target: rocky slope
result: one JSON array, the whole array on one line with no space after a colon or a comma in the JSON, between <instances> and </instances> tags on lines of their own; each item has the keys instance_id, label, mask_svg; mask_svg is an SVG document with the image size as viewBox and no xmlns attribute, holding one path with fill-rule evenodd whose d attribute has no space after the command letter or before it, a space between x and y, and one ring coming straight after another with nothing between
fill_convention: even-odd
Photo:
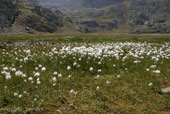
<instances>
[{"instance_id":1,"label":"rocky slope","mask_svg":"<svg viewBox=\"0 0 170 114\"><path fill-rule=\"evenodd\" d=\"M14 17L18 16L19 12L16 10L17 6L16 5L11 3L10 1L6 0L1 0L0 5L0 31L2 31L6 28L8 28L12 27L12 25L15 21L16 18ZM9 7L11 8L8 8Z\"/></svg>"},{"instance_id":2,"label":"rocky slope","mask_svg":"<svg viewBox=\"0 0 170 114\"><path fill-rule=\"evenodd\" d=\"M109 0L111 1L105 0L107 1L101 0L97 0L91 4L93 2L88 2L84 0L82 8L78 10L76 10L65 12L64 13L72 19L77 25L77 29L78 31L87 33L90 32L112 32L114 31L127 32L126 28L127 24L128 11L128 7L129 3L125 0Z\"/></svg>"},{"instance_id":3,"label":"rocky slope","mask_svg":"<svg viewBox=\"0 0 170 114\"><path fill-rule=\"evenodd\" d=\"M53 9L59 9L68 17L68 21L70 21L74 24L73 28L80 32L86 33L90 33L104 31L112 31L117 30L121 28L122 30L122 25L126 25L127 21L125 18L127 17L128 3L129 0L47 0L38 0L40 4L46 7ZM123 32L125 31L124 29Z\"/></svg>"},{"instance_id":4,"label":"rocky slope","mask_svg":"<svg viewBox=\"0 0 170 114\"><path fill-rule=\"evenodd\" d=\"M99 8L110 5L118 3L125 1L127 0L37 0L40 4L50 8L66 9L67 7L67 10L71 10L69 9L74 10L74 9L77 10L75 9L79 10L79 8Z\"/></svg>"},{"instance_id":5,"label":"rocky slope","mask_svg":"<svg viewBox=\"0 0 170 114\"><path fill-rule=\"evenodd\" d=\"M125 1L126 0L83 0L82 2L82 6L86 7L99 8L106 6L111 5Z\"/></svg>"},{"instance_id":6,"label":"rocky slope","mask_svg":"<svg viewBox=\"0 0 170 114\"><path fill-rule=\"evenodd\" d=\"M0 5L0 33L10 33L14 34L25 33L44 32L56 32L58 28L62 27L63 25L63 15L60 11L56 10L55 12L49 9L42 7L37 4L35 0L1 0Z\"/></svg>"},{"instance_id":7,"label":"rocky slope","mask_svg":"<svg viewBox=\"0 0 170 114\"><path fill-rule=\"evenodd\" d=\"M49 32L73 32L71 31L78 32L88 33L99 32L119 32L139 33L170 33L170 0L1 0L0 5L0 33L11 33L15 34L24 33ZM38 5L39 2L42 6Z\"/></svg>"},{"instance_id":8,"label":"rocky slope","mask_svg":"<svg viewBox=\"0 0 170 114\"><path fill-rule=\"evenodd\" d=\"M131 2L129 9L129 32L132 33L170 33L170 1L168 0L133 0L133 2Z\"/></svg>"},{"instance_id":9,"label":"rocky slope","mask_svg":"<svg viewBox=\"0 0 170 114\"><path fill-rule=\"evenodd\" d=\"M57 3L55 4L59 3L61 4L56 7L63 9L62 11L71 19L76 26L76 28L78 31L87 33L88 32L112 31L135 33L170 33L170 1L168 0L79 0L79 2L76 1L78 0L63 0L60 2L61 0L48 0L48 3L49 4L44 4L44 6L55 8L54 5L51 5L50 2ZM39 0L42 4L47 2L42 2L45 0ZM67 4L72 4L70 3L74 3L75 4L70 6ZM65 7L68 10L64 10ZM75 7L78 6L80 7Z\"/></svg>"}]
</instances>

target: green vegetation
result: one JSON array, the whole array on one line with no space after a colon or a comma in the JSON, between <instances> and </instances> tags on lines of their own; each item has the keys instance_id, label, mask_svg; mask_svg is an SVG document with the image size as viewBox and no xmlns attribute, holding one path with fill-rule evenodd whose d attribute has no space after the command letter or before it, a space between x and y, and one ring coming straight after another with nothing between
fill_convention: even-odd
<instances>
[{"instance_id":1,"label":"green vegetation","mask_svg":"<svg viewBox=\"0 0 170 114\"><path fill-rule=\"evenodd\" d=\"M166 34L143 34L139 35L133 34L121 34L107 33L99 34L101 33L83 34L52 34L46 33L48 34L42 34L24 35L0 35L0 42L3 43L8 43L12 44L16 42L35 42L46 41L50 42L50 41L55 43L58 42L72 42L80 40L78 41L81 42L90 42L88 43L97 42L124 42L128 41L133 42L140 42L157 43L161 43L170 42L170 35Z\"/></svg>"},{"instance_id":2,"label":"green vegetation","mask_svg":"<svg viewBox=\"0 0 170 114\"><path fill-rule=\"evenodd\" d=\"M161 92L161 88L170 87L170 50L170 35L145 35L115 34L69 34L67 35L43 34L37 35L0 35L0 44L4 45L7 49L0 49L0 109L0 113L20 113L57 114L115 114L119 113L126 114L133 114L153 113L162 114L169 113L170 109L170 96Z\"/></svg>"}]
</instances>

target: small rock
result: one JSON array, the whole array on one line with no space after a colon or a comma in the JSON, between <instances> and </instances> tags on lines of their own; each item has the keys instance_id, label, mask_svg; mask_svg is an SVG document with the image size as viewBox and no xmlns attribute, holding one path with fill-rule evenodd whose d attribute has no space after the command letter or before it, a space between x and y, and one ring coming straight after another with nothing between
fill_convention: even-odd
<instances>
[{"instance_id":1,"label":"small rock","mask_svg":"<svg viewBox=\"0 0 170 114\"><path fill-rule=\"evenodd\" d=\"M170 87L166 87L168 88L162 88L161 91L163 93L170 93Z\"/></svg>"},{"instance_id":2,"label":"small rock","mask_svg":"<svg viewBox=\"0 0 170 114\"><path fill-rule=\"evenodd\" d=\"M25 31L26 30L30 32L31 31L29 27L25 27Z\"/></svg>"},{"instance_id":3,"label":"small rock","mask_svg":"<svg viewBox=\"0 0 170 114\"><path fill-rule=\"evenodd\" d=\"M0 49L6 49L6 48L0 45Z\"/></svg>"}]
</instances>

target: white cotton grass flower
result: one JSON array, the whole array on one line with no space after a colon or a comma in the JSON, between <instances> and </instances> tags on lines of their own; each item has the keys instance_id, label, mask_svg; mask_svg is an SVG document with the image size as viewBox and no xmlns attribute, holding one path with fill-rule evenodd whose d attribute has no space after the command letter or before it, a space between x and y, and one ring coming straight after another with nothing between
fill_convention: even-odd
<instances>
[{"instance_id":1,"label":"white cotton grass flower","mask_svg":"<svg viewBox=\"0 0 170 114\"><path fill-rule=\"evenodd\" d=\"M18 93L14 93L15 98L17 95L18 97Z\"/></svg>"},{"instance_id":2,"label":"white cotton grass flower","mask_svg":"<svg viewBox=\"0 0 170 114\"><path fill-rule=\"evenodd\" d=\"M68 75L68 78L71 78L72 76L73 75Z\"/></svg>"},{"instance_id":3,"label":"white cotton grass flower","mask_svg":"<svg viewBox=\"0 0 170 114\"><path fill-rule=\"evenodd\" d=\"M20 63L21 62L24 60L20 59Z\"/></svg>"},{"instance_id":4,"label":"white cotton grass flower","mask_svg":"<svg viewBox=\"0 0 170 114\"><path fill-rule=\"evenodd\" d=\"M98 86L97 85L96 90L99 90L101 88Z\"/></svg>"},{"instance_id":5,"label":"white cotton grass flower","mask_svg":"<svg viewBox=\"0 0 170 114\"><path fill-rule=\"evenodd\" d=\"M27 91L24 91L23 94L27 94Z\"/></svg>"},{"instance_id":6,"label":"white cotton grass flower","mask_svg":"<svg viewBox=\"0 0 170 114\"><path fill-rule=\"evenodd\" d=\"M20 98L22 98L22 95L17 96Z\"/></svg>"},{"instance_id":7,"label":"white cotton grass flower","mask_svg":"<svg viewBox=\"0 0 170 114\"><path fill-rule=\"evenodd\" d=\"M77 67L79 68L80 66L78 63Z\"/></svg>"},{"instance_id":8,"label":"white cotton grass flower","mask_svg":"<svg viewBox=\"0 0 170 114\"><path fill-rule=\"evenodd\" d=\"M111 81L107 80L106 83L107 85L111 84Z\"/></svg>"},{"instance_id":9,"label":"white cotton grass flower","mask_svg":"<svg viewBox=\"0 0 170 114\"><path fill-rule=\"evenodd\" d=\"M3 67L4 72L5 71L8 70L8 67Z\"/></svg>"},{"instance_id":10,"label":"white cotton grass flower","mask_svg":"<svg viewBox=\"0 0 170 114\"><path fill-rule=\"evenodd\" d=\"M58 73L59 72L54 72L53 75L57 75Z\"/></svg>"},{"instance_id":11,"label":"white cotton grass flower","mask_svg":"<svg viewBox=\"0 0 170 114\"><path fill-rule=\"evenodd\" d=\"M11 79L11 75L8 71L5 75L5 76L7 80Z\"/></svg>"},{"instance_id":12,"label":"white cotton grass flower","mask_svg":"<svg viewBox=\"0 0 170 114\"><path fill-rule=\"evenodd\" d=\"M83 58L79 58L79 61L83 60L81 59Z\"/></svg>"},{"instance_id":13,"label":"white cotton grass flower","mask_svg":"<svg viewBox=\"0 0 170 114\"><path fill-rule=\"evenodd\" d=\"M152 83L147 84L150 86L151 86L154 84Z\"/></svg>"},{"instance_id":14,"label":"white cotton grass flower","mask_svg":"<svg viewBox=\"0 0 170 114\"><path fill-rule=\"evenodd\" d=\"M29 55L30 55L31 51L29 50L24 50L24 52Z\"/></svg>"},{"instance_id":15,"label":"white cotton grass flower","mask_svg":"<svg viewBox=\"0 0 170 114\"><path fill-rule=\"evenodd\" d=\"M113 63L113 67L116 67L115 63L114 65Z\"/></svg>"},{"instance_id":16,"label":"white cotton grass flower","mask_svg":"<svg viewBox=\"0 0 170 114\"><path fill-rule=\"evenodd\" d=\"M38 70L40 68L36 67L35 66L35 70Z\"/></svg>"},{"instance_id":17,"label":"white cotton grass flower","mask_svg":"<svg viewBox=\"0 0 170 114\"><path fill-rule=\"evenodd\" d=\"M41 83L40 79L39 81L38 79L37 84L40 85Z\"/></svg>"},{"instance_id":18,"label":"white cotton grass flower","mask_svg":"<svg viewBox=\"0 0 170 114\"><path fill-rule=\"evenodd\" d=\"M58 77L62 77L62 74L58 74Z\"/></svg>"},{"instance_id":19,"label":"white cotton grass flower","mask_svg":"<svg viewBox=\"0 0 170 114\"><path fill-rule=\"evenodd\" d=\"M56 83L53 83L53 87L56 86Z\"/></svg>"},{"instance_id":20,"label":"white cotton grass flower","mask_svg":"<svg viewBox=\"0 0 170 114\"><path fill-rule=\"evenodd\" d=\"M73 94L75 95L79 92L77 92L72 89L71 91L70 89L70 94Z\"/></svg>"},{"instance_id":21,"label":"white cotton grass flower","mask_svg":"<svg viewBox=\"0 0 170 114\"><path fill-rule=\"evenodd\" d=\"M37 78L37 81L40 81L40 78Z\"/></svg>"},{"instance_id":22,"label":"white cotton grass flower","mask_svg":"<svg viewBox=\"0 0 170 114\"><path fill-rule=\"evenodd\" d=\"M16 71L15 74L17 76L22 76L24 74L20 71Z\"/></svg>"},{"instance_id":23,"label":"white cotton grass flower","mask_svg":"<svg viewBox=\"0 0 170 114\"><path fill-rule=\"evenodd\" d=\"M88 69L92 72L94 70L93 67L91 67Z\"/></svg>"},{"instance_id":24,"label":"white cotton grass flower","mask_svg":"<svg viewBox=\"0 0 170 114\"><path fill-rule=\"evenodd\" d=\"M26 74L22 74L22 77L26 77Z\"/></svg>"},{"instance_id":25,"label":"white cotton grass flower","mask_svg":"<svg viewBox=\"0 0 170 114\"><path fill-rule=\"evenodd\" d=\"M74 92L73 88L71 91L70 89L70 94L74 93Z\"/></svg>"},{"instance_id":26,"label":"white cotton grass flower","mask_svg":"<svg viewBox=\"0 0 170 114\"><path fill-rule=\"evenodd\" d=\"M100 69L98 69L98 72L101 73L103 71Z\"/></svg>"},{"instance_id":27,"label":"white cotton grass flower","mask_svg":"<svg viewBox=\"0 0 170 114\"><path fill-rule=\"evenodd\" d=\"M160 74L161 73L160 70L154 70L153 73Z\"/></svg>"},{"instance_id":28,"label":"white cotton grass flower","mask_svg":"<svg viewBox=\"0 0 170 114\"><path fill-rule=\"evenodd\" d=\"M71 70L71 67L69 66L67 66L67 70Z\"/></svg>"},{"instance_id":29,"label":"white cotton grass flower","mask_svg":"<svg viewBox=\"0 0 170 114\"><path fill-rule=\"evenodd\" d=\"M15 72L16 70L16 68L11 68L11 71Z\"/></svg>"},{"instance_id":30,"label":"white cotton grass flower","mask_svg":"<svg viewBox=\"0 0 170 114\"><path fill-rule=\"evenodd\" d=\"M75 62L74 61L73 66L76 66L78 64Z\"/></svg>"},{"instance_id":31,"label":"white cotton grass flower","mask_svg":"<svg viewBox=\"0 0 170 114\"><path fill-rule=\"evenodd\" d=\"M39 71L38 73L37 71L34 75L35 77L39 77L40 75Z\"/></svg>"},{"instance_id":32,"label":"white cotton grass flower","mask_svg":"<svg viewBox=\"0 0 170 114\"><path fill-rule=\"evenodd\" d=\"M9 87L5 86L3 87L6 89Z\"/></svg>"},{"instance_id":33,"label":"white cotton grass flower","mask_svg":"<svg viewBox=\"0 0 170 114\"><path fill-rule=\"evenodd\" d=\"M55 111L59 113L59 114L63 114L61 110L57 110ZM70 103L70 105L71 105L71 104Z\"/></svg>"},{"instance_id":34,"label":"white cotton grass flower","mask_svg":"<svg viewBox=\"0 0 170 114\"><path fill-rule=\"evenodd\" d=\"M100 78L100 75L97 75L96 77L97 79Z\"/></svg>"},{"instance_id":35,"label":"white cotton grass flower","mask_svg":"<svg viewBox=\"0 0 170 114\"><path fill-rule=\"evenodd\" d=\"M120 75L117 75L117 78L120 78Z\"/></svg>"},{"instance_id":36,"label":"white cotton grass flower","mask_svg":"<svg viewBox=\"0 0 170 114\"><path fill-rule=\"evenodd\" d=\"M2 71L1 74L6 74L7 72L6 71Z\"/></svg>"},{"instance_id":37,"label":"white cotton grass flower","mask_svg":"<svg viewBox=\"0 0 170 114\"><path fill-rule=\"evenodd\" d=\"M100 65L103 63L99 62L97 63Z\"/></svg>"},{"instance_id":38,"label":"white cotton grass flower","mask_svg":"<svg viewBox=\"0 0 170 114\"><path fill-rule=\"evenodd\" d=\"M43 71L46 71L46 68L44 67L43 66L41 70Z\"/></svg>"},{"instance_id":39,"label":"white cotton grass flower","mask_svg":"<svg viewBox=\"0 0 170 114\"><path fill-rule=\"evenodd\" d=\"M9 87L5 86L4 85L4 89L7 89Z\"/></svg>"},{"instance_id":40,"label":"white cotton grass flower","mask_svg":"<svg viewBox=\"0 0 170 114\"><path fill-rule=\"evenodd\" d=\"M57 80L56 77L53 77L52 80L54 82L58 81Z\"/></svg>"},{"instance_id":41,"label":"white cotton grass flower","mask_svg":"<svg viewBox=\"0 0 170 114\"><path fill-rule=\"evenodd\" d=\"M31 77L29 77L28 80L31 81L34 79Z\"/></svg>"},{"instance_id":42,"label":"white cotton grass flower","mask_svg":"<svg viewBox=\"0 0 170 114\"><path fill-rule=\"evenodd\" d=\"M136 64L141 62L142 61L136 60L133 62Z\"/></svg>"},{"instance_id":43,"label":"white cotton grass flower","mask_svg":"<svg viewBox=\"0 0 170 114\"><path fill-rule=\"evenodd\" d=\"M154 65L151 65L150 68L156 68L158 66Z\"/></svg>"},{"instance_id":44,"label":"white cotton grass flower","mask_svg":"<svg viewBox=\"0 0 170 114\"><path fill-rule=\"evenodd\" d=\"M151 70L149 69L148 67L146 70L147 72Z\"/></svg>"},{"instance_id":45,"label":"white cotton grass flower","mask_svg":"<svg viewBox=\"0 0 170 114\"><path fill-rule=\"evenodd\" d=\"M24 59L25 62L29 60L26 56Z\"/></svg>"}]
</instances>

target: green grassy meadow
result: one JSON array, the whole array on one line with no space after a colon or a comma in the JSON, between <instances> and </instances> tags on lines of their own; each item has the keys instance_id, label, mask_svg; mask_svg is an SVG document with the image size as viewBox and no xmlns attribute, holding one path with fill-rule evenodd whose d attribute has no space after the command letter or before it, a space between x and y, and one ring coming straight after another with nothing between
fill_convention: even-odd
<instances>
[{"instance_id":1,"label":"green grassy meadow","mask_svg":"<svg viewBox=\"0 0 170 114\"><path fill-rule=\"evenodd\" d=\"M141 35L119 34L108 34L73 34L57 35L53 34L25 35L0 35L0 44L6 49L0 49L0 113L15 114L21 113L26 114L165 114L170 113L170 93L162 93L160 89L170 87L170 35Z\"/></svg>"}]
</instances>

